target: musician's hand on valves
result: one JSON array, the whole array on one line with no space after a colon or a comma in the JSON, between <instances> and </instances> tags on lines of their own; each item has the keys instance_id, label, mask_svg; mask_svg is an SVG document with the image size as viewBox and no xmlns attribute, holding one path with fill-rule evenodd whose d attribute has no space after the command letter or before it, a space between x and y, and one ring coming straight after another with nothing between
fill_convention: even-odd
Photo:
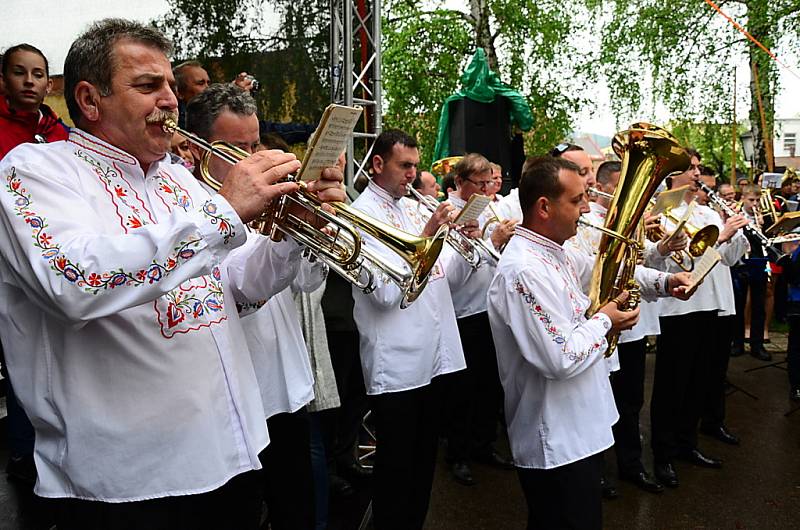
<instances>
[{"instance_id":1,"label":"musician's hand on valves","mask_svg":"<svg viewBox=\"0 0 800 530\"><path fill-rule=\"evenodd\" d=\"M469 238L474 239L481 237L481 232L477 220L473 220L459 226L458 229L460 232Z\"/></svg>"},{"instance_id":2,"label":"musician's hand on valves","mask_svg":"<svg viewBox=\"0 0 800 530\"><path fill-rule=\"evenodd\" d=\"M617 332L632 328L638 322L640 310L638 306L632 310L626 311L620 310L620 306L624 305L629 297L629 291L623 291L607 304L600 308L598 312L603 313L608 316L612 323L611 332Z\"/></svg>"},{"instance_id":3,"label":"musician's hand on valves","mask_svg":"<svg viewBox=\"0 0 800 530\"><path fill-rule=\"evenodd\" d=\"M268 150L258 152L242 160L233 166L228 173L218 193L226 199L238 214L243 223L247 223L255 219L266 209L266 205L283 194L292 193L298 189L298 184L291 182L277 182L300 169L300 163L294 154L276 150Z\"/></svg>"},{"instance_id":4,"label":"musician's hand on valves","mask_svg":"<svg viewBox=\"0 0 800 530\"><path fill-rule=\"evenodd\" d=\"M728 218L725 222L723 228L720 232L718 239L718 243L723 243L731 239L736 233L740 229L747 225L749 222L742 214L738 214Z\"/></svg>"},{"instance_id":5,"label":"musician's hand on valves","mask_svg":"<svg viewBox=\"0 0 800 530\"><path fill-rule=\"evenodd\" d=\"M658 242L657 247L658 252L663 256L665 256L673 252L677 252L686 249L689 242L689 238L683 230L679 233L675 234L667 234Z\"/></svg>"},{"instance_id":6,"label":"musician's hand on valves","mask_svg":"<svg viewBox=\"0 0 800 530\"><path fill-rule=\"evenodd\" d=\"M692 276L690 272L680 272L669 275L667 288L673 297L683 300L688 300L692 295L696 289L688 290L688 286L692 283Z\"/></svg>"},{"instance_id":7,"label":"musician's hand on valves","mask_svg":"<svg viewBox=\"0 0 800 530\"><path fill-rule=\"evenodd\" d=\"M518 221L512 219L508 219L499 222L490 236L491 241L495 249L500 250L505 246L513 234L515 227L518 223Z\"/></svg>"},{"instance_id":8,"label":"musician's hand on valves","mask_svg":"<svg viewBox=\"0 0 800 530\"><path fill-rule=\"evenodd\" d=\"M322 203L321 208L330 213L335 215L335 210L327 203L334 202L344 202L346 198L346 194L343 185L343 173L338 167L331 167L323 170L319 179L307 182L307 191L315 194ZM314 217L304 208L298 208L298 212L292 212L298 215L302 215L305 221L313 225L317 228L321 228L327 224L327 221L320 217Z\"/></svg>"},{"instance_id":9,"label":"musician's hand on valves","mask_svg":"<svg viewBox=\"0 0 800 530\"><path fill-rule=\"evenodd\" d=\"M659 229L661 225L661 219L660 215L651 215L649 212L645 212L643 218L646 232Z\"/></svg>"},{"instance_id":10,"label":"musician's hand on valves","mask_svg":"<svg viewBox=\"0 0 800 530\"><path fill-rule=\"evenodd\" d=\"M424 237L429 237L434 235L441 225L449 223L453 221L455 209L452 204L446 202L442 202L433 213L424 228L422 234Z\"/></svg>"}]
</instances>

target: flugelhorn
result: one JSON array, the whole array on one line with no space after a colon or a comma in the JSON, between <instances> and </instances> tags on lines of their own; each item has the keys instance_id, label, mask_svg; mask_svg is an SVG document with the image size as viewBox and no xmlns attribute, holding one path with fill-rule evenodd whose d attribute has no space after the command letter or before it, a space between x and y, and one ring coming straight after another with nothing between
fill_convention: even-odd
<instances>
[{"instance_id":1,"label":"flugelhorn","mask_svg":"<svg viewBox=\"0 0 800 530\"><path fill-rule=\"evenodd\" d=\"M412 235L376 220L342 203L337 202L327 203L335 212L335 216L322 208L322 203L316 195L308 191L304 182L298 181L299 191L283 195L268 205L265 211L256 222L258 231L278 242L287 234L346 279L365 292L370 292L376 288L376 274L385 275L398 285L403 293L401 308L407 307L419 296L427 283L428 277L441 251L448 232L447 226L441 227L433 237L421 237ZM218 191L222 185L209 171L210 158L214 156L230 164L235 164L251 155L245 151L225 142L209 142L192 133L179 128L174 120L168 119L161 126L166 132L179 133L203 150L200 166L201 176L207 185ZM383 247L393 252L402 259L402 265L397 265L365 248L359 230L371 236ZM294 213L298 208L327 223L330 233L317 228Z\"/></svg>"}]
</instances>

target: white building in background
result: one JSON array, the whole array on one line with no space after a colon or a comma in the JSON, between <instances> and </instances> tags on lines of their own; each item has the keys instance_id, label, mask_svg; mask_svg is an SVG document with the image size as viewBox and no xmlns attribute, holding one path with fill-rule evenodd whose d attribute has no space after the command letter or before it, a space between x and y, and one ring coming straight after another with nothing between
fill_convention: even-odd
<instances>
[{"instance_id":1,"label":"white building in background","mask_svg":"<svg viewBox=\"0 0 800 530\"><path fill-rule=\"evenodd\" d=\"M797 147L800 140L800 117L790 118L776 119L775 128L775 137L773 142L773 146L775 161L775 165L779 167L791 167L796 169L800 169L800 148Z\"/></svg>"}]
</instances>

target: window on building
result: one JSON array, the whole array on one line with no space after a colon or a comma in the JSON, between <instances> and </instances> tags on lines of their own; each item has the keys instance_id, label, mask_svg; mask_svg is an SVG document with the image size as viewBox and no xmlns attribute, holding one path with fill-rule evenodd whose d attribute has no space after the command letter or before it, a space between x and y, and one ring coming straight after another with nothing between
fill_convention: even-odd
<instances>
[{"instance_id":1,"label":"window on building","mask_svg":"<svg viewBox=\"0 0 800 530\"><path fill-rule=\"evenodd\" d=\"M795 157L796 147L796 133L785 133L784 138L784 150L788 152L791 157Z\"/></svg>"}]
</instances>

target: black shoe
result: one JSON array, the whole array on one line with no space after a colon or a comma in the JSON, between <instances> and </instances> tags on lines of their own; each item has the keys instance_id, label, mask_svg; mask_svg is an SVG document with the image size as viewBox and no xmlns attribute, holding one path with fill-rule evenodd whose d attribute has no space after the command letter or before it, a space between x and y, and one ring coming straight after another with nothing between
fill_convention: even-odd
<instances>
[{"instance_id":1,"label":"black shoe","mask_svg":"<svg viewBox=\"0 0 800 530\"><path fill-rule=\"evenodd\" d=\"M332 496L338 498L344 498L352 496L355 490L350 482L338 475L330 474L329 477L329 490Z\"/></svg>"},{"instance_id":2,"label":"black shoe","mask_svg":"<svg viewBox=\"0 0 800 530\"><path fill-rule=\"evenodd\" d=\"M790 394L790 398L791 400L796 402L800 402L800 387L796 387L791 389Z\"/></svg>"},{"instance_id":3,"label":"black shoe","mask_svg":"<svg viewBox=\"0 0 800 530\"><path fill-rule=\"evenodd\" d=\"M469 486L475 485L476 483L470 469L469 465L463 461L457 461L452 464L450 468L451 474L455 480L461 484Z\"/></svg>"},{"instance_id":4,"label":"black shoe","mask_svg":"<svg viewBox=\"0 0 800 530\"><path fill-rule=\"evenodd\" d=\"M654 493L662 493L665 488L645 471L640 471L642 472L631 474L620 474L620 479L632 483L640 489L647 492Z\"/></svg>"},{"instance_id":5,"label":"black shoe","mask_svg":"<svg viewBox=\"0 0 800 530\"><path fill-rule=\"evenodd\" d=\"M603 498L609 500L616 499L619 495L618 491L615 486L608 480L604 477L601 477L601 490Z\"/></svg>"},{"instance_id":6,"label":"black shoe","mask_svg":"<svg viewBox=\"0 0 800 530\"><path fill-rule=\"evenodd\" d=\"M733 345L730 352L730 357L738 357L743 355L744 353L744 347L741 345Z\"/></svg>"},{"instance_id":7,"label":"black shoe","mask_svg":"<svg viewBox=\"0 0 800 530\"><path fill-rule=\"evenodd\" d=\"M483 453L479 453L473 456L472 460L479 463L502 469L507 469L509 470L514 468L513 462L511 459L504 456L492 449L492 450Z\"/></svg>"},{"instance_id":8,"label":"black shoe","mask_svg":"<svg viewBox=\"0 0 800 530\"><path fill-rule=\"evenodd\" d=\"M701 467L718 469L722 467L722 460L705 455L697 449L693 449L690 451L678 454L680 459Z\"/></svg>"},{"instance_id":9,"label":"black shoe","mask_svg":"<svg viewBox=\"0 0 800 530\"><path fill-rule=\"evenodd\" d=\"M10 456L7 464L6 471L8 480L15 481L28 486L32 488L35 484L37 477L37 473L33 456L31 455L23 456Z\"/></svg>"},{"instance_id":10,"label":"black shoe","mask_svg":"<svg viewBox=\"0 0 800 530\"><path fill-rule=\"evenodd\" d=\"M672 463L657 464L657 462L654 466L654 475L659 482L665 486L672 488L677 488L679 485L677 474Z\"/></svg>"},{"instance_id":11,"label":"black shoe","mask_svg":"<svg viewBox=\"0 0 800 530\"><path fill-rule=\"evenodd\" d=\"M765 349L761 346L759 347L751 347L751 355L757 359L763 361L772 361L772 357L770 353Z\"/></svg>"},{"instance_id":12,"label":"black shoe","mask_svg":"<svg viewBox=\"0 0 800 530\"><path fill-rule=\"evenodd\" d=\"M740 441L738 437L730 432L725 425L715 428L701 428L699 431L724 443L731 445L739 445Z\"/></svg>"}]
</instances>

